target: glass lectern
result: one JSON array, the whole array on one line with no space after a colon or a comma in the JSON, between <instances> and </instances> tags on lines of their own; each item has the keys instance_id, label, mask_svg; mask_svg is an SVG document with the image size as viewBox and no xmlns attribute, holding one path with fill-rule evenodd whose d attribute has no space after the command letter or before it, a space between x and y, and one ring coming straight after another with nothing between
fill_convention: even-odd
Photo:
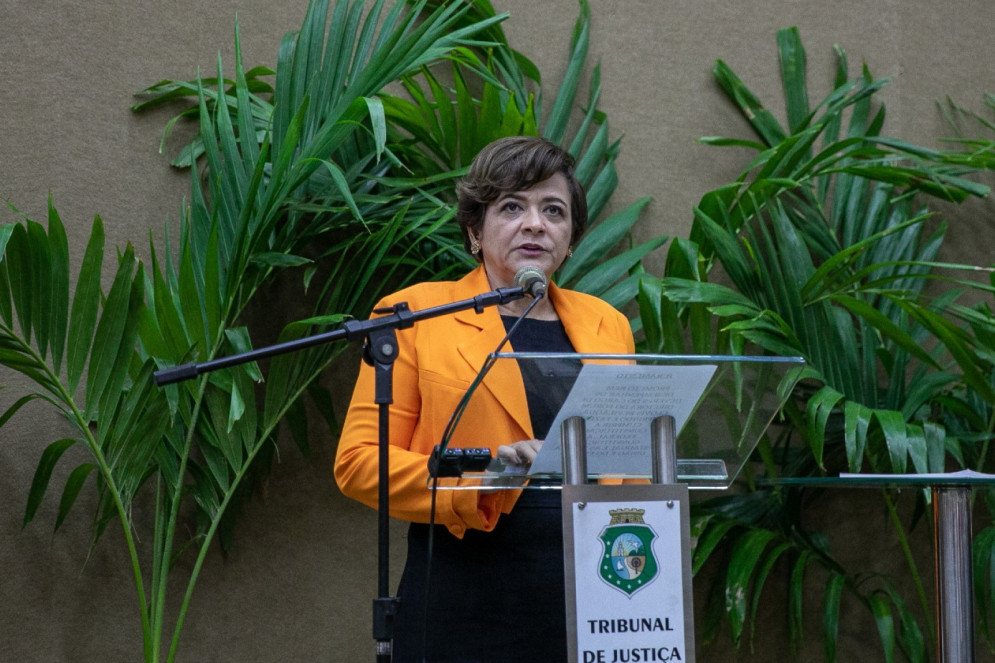
<instances>
[{"instance_id":1,"label":"glass lectern","mask_svg":"<svg viewBox=\"0 0 995 663\"><path fill-rule=\"evenodd\" d=\"M460 403L434 458L432 485L441 490L562 489L568 660L587 663L622 660L695 661L690 558L689 489L725 489L734 481L767 428L803 374L804 362L801 358L750 356L691 356L508 353L491 355ZM529 466L507 465L490 457L493 446L483 413L493 412L502 406L527 430L536 430L531 421L552 422L539 453Z\"/></svg>"},{"instance_id":2,"label":"glass lectern","mask_svg":"<svg viewBox=\"0 0 995 663\"><path fill-rule=\"evenodd\" d=\"M459 477L440 477L438 489L454 489L554 487L562 474L561 425L572 417L581 417L585 424L587 475L589 481L620 479L651 479L651 423L662 414L675 417L677 482L694 489L725 489L731 485L801 375L805 361L797 357L633 355L502 353L491 356L470 387L441 443L441 451L459 459L460 451L489 447L488 430L462 424L467 413L496 399L512 413L528 413L527 403L557 414L533 468L507 467L497 459L463 468ZM512 394L495 385L528 384L532 386ZM513 481L515 476L526 476L530 481Z\"/></svg>"}]
</instances>

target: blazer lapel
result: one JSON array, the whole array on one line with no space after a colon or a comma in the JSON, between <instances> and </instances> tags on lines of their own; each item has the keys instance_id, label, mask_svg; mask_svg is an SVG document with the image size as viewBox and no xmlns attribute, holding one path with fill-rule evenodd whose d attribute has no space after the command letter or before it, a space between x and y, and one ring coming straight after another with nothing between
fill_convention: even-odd
<instances>
[{"instance_id":1,"label":"blazer lapel","mask_svg":"<svg viewBox=\"0 0 995 663\"><path fill-rule=\"evenodd\" d=\"M629 348L605 327L606 321L599 307L590 306L584 298L550 284L550 296L575 351L579 353L627 353ZM454 336L458 352L464 360L469 374L475 376L504 337L505 331L496 307L489 307L479 314L473 309L457 312L454 317L459 324L458 336ZM533 436L523 381L516 362L502 360L495 363L478 388L486 390L516 422L527 437ZM455 284L454 300L468 299L491 290L483 267L479 267Z\"/></svg>"},{"instance_id":2,"label":"blazer lapel","mask_svg":"<svg viewBox=\"0 0 995 663\"><path fill-rule=\"evenodd\" d=\"M599 308L588 305L584 298L572 292L559 289L554 285L550 286L550 296L576 353L628 353L629 349L622 340L614 338L615 334L611 334L606 327L605 316Z\"/></svg>"},{"instance_id":3,"label":"blazer lapel","mask_svg":"<svg viewBox=\"0 0 995 663\"><path fill-rule=\"evenodd\" d=\"M468 368L474 376L479 373L489 355L495 351L505 334L505 330L496 307L488 307L479 314L472 309L457 312L454 316L461 327L456 349L466 362ZM516 362L503 360L495 363L478 388L486 390L516 422L528 438L533 436L522 378ZM456 300L472 298L491 289L482 266L478 268L456 283L455 294ZM510 350L506 345L504 351Z\"/></svg>"}]
</instances>

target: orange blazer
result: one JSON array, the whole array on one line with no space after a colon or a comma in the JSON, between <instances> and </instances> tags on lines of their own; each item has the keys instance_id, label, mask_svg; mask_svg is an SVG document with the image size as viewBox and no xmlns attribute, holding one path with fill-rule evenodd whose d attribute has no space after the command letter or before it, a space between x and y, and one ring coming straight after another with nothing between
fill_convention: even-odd
<instances>
[{"instance_id":1,"label":"orange blazer","mask_svg":"<svg viewBox=\"0 0 995 663\"><path fill-rule=\"evenodd\" d=\"M492 305L479 314L472 309L421 321L398 333L399 355L393 367L393 403L390 408L390 516L408 521L428 522L430 506L427 459L435 445L439 444L450 415L484 363L506 333L497 308ZM460 421L451 447L489 447L493 454L498 446L533 437L524 387L515 363L499 361L485 378ZM374 369L364 363L361 367L338 446L334 474L342 493L376 509L378 481L378 407L374 402ZM551 283L548 294L577 353L634 353L634 342L628 320L610 305L591 295L560 289ZM436 520L460 538L468 528L491 531L502 513L509 512L520 491L439 490L437 495ZM479 267L459 281L422 283L390 295L376 305L380 309L405 300L414 311L470 298L491 290L483 267Z\"/></svg>"}]
</instances>

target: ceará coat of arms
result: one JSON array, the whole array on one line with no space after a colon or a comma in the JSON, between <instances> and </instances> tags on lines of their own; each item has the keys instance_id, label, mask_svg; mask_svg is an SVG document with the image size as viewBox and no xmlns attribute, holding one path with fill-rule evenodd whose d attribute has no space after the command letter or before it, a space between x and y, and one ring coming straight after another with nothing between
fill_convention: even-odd
<instances>
[{"instance_id":1,"label":"cear\u00e1 coat of arms","mask_svg":"<svg viewBox=\"0 0 995 663\"><path fill-rule=\"evenodd\" d=\"M658 576L658 564L652 548L652 544L657 535L643 519L644 509L625 508L609 510L611 520L600 535L604 549L599 568L601 578L614 588L630 596L653 581Z\"/></svg>"}]
</instances>

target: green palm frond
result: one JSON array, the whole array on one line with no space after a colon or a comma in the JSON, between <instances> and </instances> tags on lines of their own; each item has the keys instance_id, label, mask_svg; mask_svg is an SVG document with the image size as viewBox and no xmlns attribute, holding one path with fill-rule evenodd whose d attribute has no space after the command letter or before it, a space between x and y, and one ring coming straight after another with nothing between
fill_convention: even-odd
<instances>
[{"instance_id":1,"label":"green palm frond","mask_svg":"<svg viewBox=\"0 0 995 663\"><path fill-rule=\"evenodd\" d=\"M72 436L49 443L41 455L27 502L23 524L30 524L47 494L53 470L71 447L84 446L92 460L77 465L70 473L61 492L55 527L60 528L92 474L101 499L93 522L94 546L113 518L121 523L142 612L143 632L148 642L152 632L132 513L132 503L150 475L157 444L169 425L168 407L162 393L150 382L154 365L136 354L140 321L147 313L143 299L144 274L129 246L119 257L110 290L102 294L99 284L104 258L104 234L100 218L95 219L74 292L70 293L68 244L62 221L50 203L47 230L29 219L3 227L4 249L0 256L0 367L23 374L35 387L0 415L0 424L6 423L23 405L37 399L57 408L75 432Z\"/></svg>"},{"instance_id":2,"label":"green palm frond","mask_svg":"<svg viewBox=\"0 0 995 663\"><path fill-rule=\"evenodd\" d=\"M776 440L762 440L758 453L769 476L802 476L843 471L942 472L950 461L982 463L975 441L990 439L992 391L991 313L957 303L963 289L991 294L990 285L976 282L977 267L936 262L947 228L936 220L922 201L931 197L957 202L989 192L966 177L977 170L961 153L923 148L882 134L885 113L876 96L887 81L873 79L866 67L851 79L843 50L837 49L837 75L828 96L813 107L809 99L805 52L795 28L777 33L787 122L784 127L724 61L713 70L724 92L749 121L756 139L706 138L707 144L747 147L755 153L736 181L706 194L697 208L690 238L672 244L663 278L642 277L638 294L645 350L713 353L743 351L805 356L810 374L785 410L788 425ZM792 636L800 639L804 596L812 587L806 568L819 566L827 580L821 589L826 660L835 660L842 595L857 597L877 624L885 659L926 660L932 633L918 621L929 612L912 554L906 554L921 606L912 610L889 577L867 578L836 563L820 533L807 530L800 519L801 499L774 488L703 503L705 555L727 554L722 613L739 642L773 568L787 573L791 599L786 616ZM894 533L908 552L906 527L893 515ZM788 445L792 438L805 441L804 450ZM709 282L713 268L723 276ZM894 515L891 497L882 495Z\"/></svg>"}]
</instances>

